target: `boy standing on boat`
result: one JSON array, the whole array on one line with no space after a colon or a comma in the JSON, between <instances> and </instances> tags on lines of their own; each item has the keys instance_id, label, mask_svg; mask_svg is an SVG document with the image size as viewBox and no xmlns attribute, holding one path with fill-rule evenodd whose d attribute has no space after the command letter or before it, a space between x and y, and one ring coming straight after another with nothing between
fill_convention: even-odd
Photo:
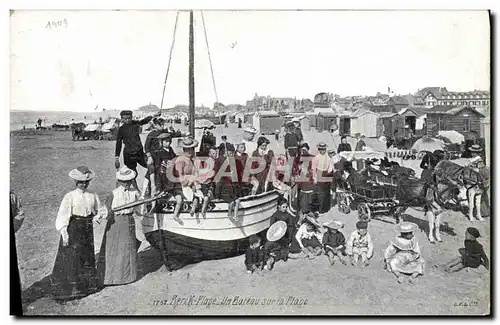
<instances>
[{"instance_id":1,"label":"boy standing on boat","mask_svg":"<svg viewBox=\"0 0 500 325\"><path fill-rule=\"evenodd\" d=\"M123 153L123 160L125 165L137 173L137 166L138 164L147 169L146 158L140 136L140 132L141 126L150 122L153 118L161 115L161 111L156 114L137 121L132 119L132 111L128 110L124 110L120 114L123 124L118 130L117 135L115 151L115 168L120 169L120 163L119 159L122 149L122 142L124 146ZM134 178L134 186L138 188L136 180Z\"/></svg>"}]
</instances>

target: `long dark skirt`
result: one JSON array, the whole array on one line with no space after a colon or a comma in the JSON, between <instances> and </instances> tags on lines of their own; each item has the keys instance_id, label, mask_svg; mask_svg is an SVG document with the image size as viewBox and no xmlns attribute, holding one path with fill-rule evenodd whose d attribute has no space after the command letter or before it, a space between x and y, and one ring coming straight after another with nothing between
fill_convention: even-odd
<instances>
[{"instance_id":1,"label":"long dark skirt","mask_svg":"<svg viewBox=\"0 0 500 325\"><path fill-rule=\"evenodd\" d=\"M329 211L331 207L331 192L330 185L329 183L323 184L324 183L319 183L317 188L315 190L317 198L319 202L319 212L321 213L325 213Z\"/></svg>"},{"instance_id":2,"label":"long dark skirt","mask_svg":"<svg viewBox=\"0 0 500 325\"><path fill-rule=\"evenodd\" d=\"M313 190L305 192L299 189L299 194L298 192L299 200L299 206L302 213L307 213L311 211L312 209L311 205L312 206L315 194Z\"/></svg>"},{"instance_id":3,"label":"long dark skirt","mask_svg":"<svg viewBox=\"0 0 500 325\"><path fill-rule=\"evenodd\" d=\"M69 237L68 246L63 246L62 236L61 236L58 250L51 278L53 288L54 298L63 300L83 297L96 291L97 289L97 276L94 251L94 240L92 218L91 216L84 218L71 217L67 230Z\"/></svg>"},{"instance_id":4,"label":"long dark skirt","mask_svg":"<svg viewBox=\"0 0 500 325\"><path fill-rule=\"evenodd\" d=\"M115 215L113 219L108 219L99 257L99 269L103 278L103 285L118 285L130 283L137 280L137 244L135 236L135 220L132 214L125 215Z\"/></svg>"}]
</instances>

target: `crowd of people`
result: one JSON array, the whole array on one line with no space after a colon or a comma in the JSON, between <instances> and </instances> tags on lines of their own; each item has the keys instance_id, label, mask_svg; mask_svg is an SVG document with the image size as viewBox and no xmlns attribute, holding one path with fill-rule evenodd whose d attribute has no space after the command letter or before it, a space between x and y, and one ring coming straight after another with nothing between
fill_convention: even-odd
<instances>
[{"instance_id":1,"label":"crowd of people","mask_svg":"<svg viewBox=\"0 0 500 325\"><path fill-rule=\"evenodd\" d=\"M181 208L186 200L192 200L190 215L206 213L209 202L215 199L226 201L229 206L228 216L237 219L240 199L245 196L258 194L277 189L283 194L279 199L277 209L271 218L266 238L253 235L249 237L249 247L245 255L245 265L249 274L264 269L272 270L275 263L297 257L314 258L325 255L332 267L337 259L343 264L368 266L375 250L367 222L359 220L349 237L345 237L342 231L345 225L336 219L319 225L318 216L328 212L335 203L335 194L339 186L353 187L369 182L382 184L390 169L399 168L397 164L384 159L366 159L357 171L350 160L341 157L340 152L352 150L344 137L336 151L321 141L317 146L317 154L311 154L309 145L304 140L299 124L294 121L287 123L284 140L286 152L285 157L278 156L268 148L270 141L264 136L256 137L257 131L250 127L245 128L243 138L233 144L223 134L219 146L212 135L208 134L201 152L195 152L199 142L189 135L180 137L178 145L183 151L177 155L172 146L172 141L182 135L171 132L158 115L134 121L131 111L121 111L123 124L118 131L115 154L116 187L102 203L99 196L86 190L96 174L84 165L69 171L69 177L75 181L75 189L64 196L56 218L56 228L61 236L52 275L52 281L56 299L80 298L107 285L127 284L137 280L137 244L145 240L144 233L136 227L147 210L143 204L119 209L148 197L166 196L176 201L173 219L182 225ZM396 226L396 235L384 252L384 265L399 281L403 281L401 274L410 274L410 283L424 273L425 262L414 234L417 228L414 224L404 222ZM450 262L445 270L452 272L468 267L488 266L488 260L481 245L475 240L481 236L476 228L467 228L464 258ZM105 234L97 260L94 255L93 224L106 221ZM22 220L22 210L17 199L11 192L11 220ZM140 138L140 126L153 122L153 130L148 134L144 147ZM139 190L137 165L147 168L143 188ZM296 197L289 192L294 184L297 190L298 211L291 211L290 201ZM359 134L356 152L367 148L363 136ZM119 162L122 149L124 166Z\"/></svg>"}]
</instances>

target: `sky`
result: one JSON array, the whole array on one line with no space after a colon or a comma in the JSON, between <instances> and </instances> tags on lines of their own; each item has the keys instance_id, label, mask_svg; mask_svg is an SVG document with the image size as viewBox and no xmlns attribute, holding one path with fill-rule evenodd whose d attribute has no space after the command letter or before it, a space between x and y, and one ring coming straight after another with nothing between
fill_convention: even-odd
<instances>
[{"instance_id":1,"label":"sky","mask_svg":"<svg viewBox=\"0 0 500 325\"><path fill-rule=\"evenodd\" d=\"M488 12L481 11L203 11L204 15L219 102L226 104L244 104L256 94L282 97L313 98L317 92L330 92L344 96L385 94L389 86L395 93L406 94L427 86L444 86L453 91L490 90L490 30ZM134 109L150 103L160 106L176 15L176 11L17 11L12 15L10 24L11 64L11 110L94 111L95 107L110 109ZM188 42L189 12L180 12L163 108L188 103ZM196 105L212 106L216 102L200 10L195 12L195 85ZM49 29L48 22L54 22Z\"/></svg>"}]
</instances>

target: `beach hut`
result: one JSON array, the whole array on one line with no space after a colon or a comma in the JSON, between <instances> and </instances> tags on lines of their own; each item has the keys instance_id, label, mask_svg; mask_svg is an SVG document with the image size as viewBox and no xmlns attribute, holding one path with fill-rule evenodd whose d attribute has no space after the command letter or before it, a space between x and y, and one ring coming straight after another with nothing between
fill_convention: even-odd
<instances>
[{"instance_id":1,"label":"beach hut","mask_svg":"<svg viewBox=\"0 0 500 325\"><path fill-rule=\"evenodd\" d=\"M255 129L259 131L260 134L275 134L277 130L280 130L284 120L283 117L274 111L262 111L254 113L253 120L252 124Z\"/></svg>"},{"instance_id":2,"label":"beach hut","mask_svg":"<svg viewBox=\"0 0 500 325\"><path fill-rule=\"evenodd\" d=\"M354 112L350 117L351 123L351 127L350 131L351 135L358 133L365 135L367 137L378 137L381 132L377 130L377 127L379 118L379 114L363 108Z\"/></svg>"},{"instance_id":3,"label":"beach hut","mask_svg":"<svg viewBox=\"0 0 500 325\"><path fill-rule=\"evenodd\" d=\"M419 115L416 111L409 107L405 107L397 113L404 118L405 132L405 136L407 136L410 131L414 134L416 134L416 127L417 119Z\"/></svg>"},{"instance_id":4,"label":"beach hut","mask_svg":"<svg viewBox=\"0 0 500 325\"><path fill-rule=\"evenodd\" d=\"M384 112L382 113L378 113L379 115L379 121L381 121L382 127L382 132L381 130L382 135L387 136L385 137L390 137L394 136L396 131L404 129L404 117L396 113Z\"/></svg>"},{"instance_id":5,"label":"beach hut","mask_svg":"<svg viewBox=\"0 0 500 325\"><path fill-rule=\"evenodd\" d=\"M316 122L316 128L318 132L327 131L331 131L329 130L333 127L334 129L337 125L337 114L333 112L322 112L318 114Z\"/></svg>"}]
</instances>

